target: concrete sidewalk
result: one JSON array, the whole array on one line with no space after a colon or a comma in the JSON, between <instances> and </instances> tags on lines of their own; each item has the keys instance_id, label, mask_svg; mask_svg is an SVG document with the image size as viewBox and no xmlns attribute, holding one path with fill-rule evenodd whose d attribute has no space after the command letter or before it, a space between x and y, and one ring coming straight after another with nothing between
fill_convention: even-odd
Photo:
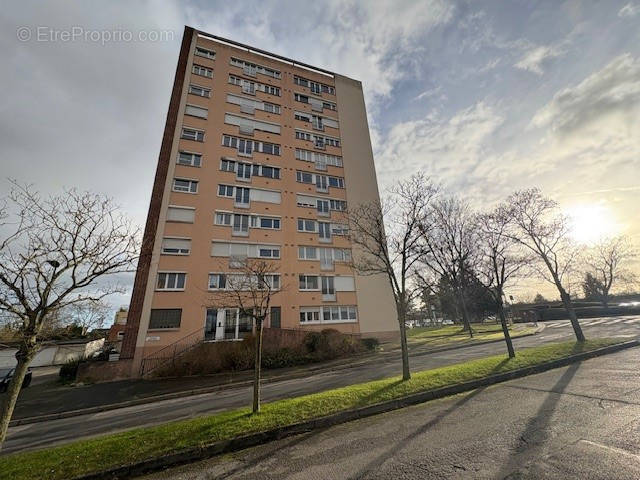
<instances>
[{"instance_id":1,"label":"concrete sidewalk","mask_svg":"<svg viewBox=\"0 0 640 480\"><path fill-rule=\"evenodd\" d=\"M202 376L140 380L127 380L70 387L53 382L35 385L21 392L13 417L12 425L18 425L41 419L59 418L77 411L84 413L96 412L172 398L182 397L251 384L253 377L253 371L244 371ZM366 364L399 358L399 351L396 347L379 352L297 367L268 370L264 370L264 383L305 377L313 374L357 367ZM450 350L503 341L502 339L486 341L462 341L450 346L431 346L426 344L410 347L410 356L415 357ZM545 328L541 326L538 331Z\"/></svg>"}]
</instances>

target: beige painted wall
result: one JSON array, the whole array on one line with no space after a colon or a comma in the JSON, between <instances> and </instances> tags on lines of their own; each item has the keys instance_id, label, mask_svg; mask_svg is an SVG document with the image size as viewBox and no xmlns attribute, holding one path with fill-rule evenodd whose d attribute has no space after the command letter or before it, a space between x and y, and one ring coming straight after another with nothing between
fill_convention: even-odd
<instances>
[{"instance_id":1,"label":"beige painted wall","mask_svg":"<svg viewBox=\"0 0 640 480\"><path fill-rule=\"evenodd\" d=\"M339 117L341 128L345 181L347 187L347 202L351 207L379 199L375 167L361 82L336 74L335 79ZM361 328L361 332L399 332L394 299L387 277L383 275L374 275L364 276L356 274L356 288ZM354 258L358 254L354 246Z\"/></svg>"}]
</instances>

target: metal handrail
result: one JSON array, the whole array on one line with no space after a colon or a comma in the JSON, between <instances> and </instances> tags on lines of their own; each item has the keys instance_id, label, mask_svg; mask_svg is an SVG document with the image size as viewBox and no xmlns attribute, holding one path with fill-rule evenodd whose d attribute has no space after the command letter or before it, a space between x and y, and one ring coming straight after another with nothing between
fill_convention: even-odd
<instances>
[{"instance_id":1,"label":"metal handrail","mask_svg":"<svg viewBox=\"0 0 640 480\"><path fill-rule=\"evenodd\" d=\"M197 330L156 351L143 358L141 362L140 371L141 376L147 375L152 371L173 361L180 355L191 349L204 341L204 333L205 327L202 327Z\"/></svg>"}]
</instances>

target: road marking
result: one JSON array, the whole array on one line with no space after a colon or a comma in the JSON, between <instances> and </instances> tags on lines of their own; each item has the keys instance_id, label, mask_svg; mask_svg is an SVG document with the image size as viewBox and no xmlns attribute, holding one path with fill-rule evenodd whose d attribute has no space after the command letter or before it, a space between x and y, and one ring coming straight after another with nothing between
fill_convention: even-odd
<instances>
[{"instance_id":1,"label":"road marking","mask_svg":"<svg viewBox=\"0 0 640 480\"><path fill-rule=\"evenodd\" d=\"M582 439L580 442L603 449L608 451L626 456L634 459L640 462L640 456L620 448L609 446L594 442L587 440Z\"/></svg>"},{"instance_id":2,"label":"road marking","mask_svg":"<svg viewBox=\"0 0 640 480\"><path fill-rule=\"evenodd\" d=\"M639 319L638 318L634 318L634 319L625 320L624 323L627 324L632 324L637 323Z\"/></svg>"}]
</instances>

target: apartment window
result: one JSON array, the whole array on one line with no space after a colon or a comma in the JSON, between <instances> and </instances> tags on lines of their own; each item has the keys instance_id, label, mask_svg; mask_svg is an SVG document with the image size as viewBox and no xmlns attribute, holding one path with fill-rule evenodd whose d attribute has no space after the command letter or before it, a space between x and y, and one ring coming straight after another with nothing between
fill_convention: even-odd
<instances>
[{"instance_id":1,"label":"apartment window","mask_svg":"<svg viewBox=\"0 0 640 480\"><path fill-rule=\"evenodd\" d=\"M230 172L235 172L235 166L236 162L235 161L223 159L222 161L221 159L221 165L220 170Z\"/></svg>"},{"instance_id":2,"label":"apartment window","mask_svg":"<svg viewBox=\"0 0 640 480\"><path fill-rule=\"evenodd\" d=\"M258 228L280 230L280 218L266 217L252 217L252 222L254 218L259 219L256 225Z\"/></svg>"},{"instance_id":3,"label":"apartment window","mask_svg":"<svg viewBox=\"0 0 640 480\"><path fill-rule=\"evenodd\" d=\"M272 247L260 246L258 250L258 256L261 258L280 258L280 248L278 247Z\"/></svg>"},{"instance_id":4,"label":"apartment window","mask_svg":"<svg viewBox=\"0 0 640 480\"><path fill-rule=\"evenodd\" d=\"M198 75L209 78L213 78L213 70L209 68L200 65L194 64L192 68L192 73Z\"/></svg>"},{"instance_id":5,"label":"apartment window","mask_svg":"<svg viewBox=\"0 0 640 480\"><path fill-rule=\"evenodd\" d=\"M190 84L189 87L188 93L191 94L202 97L210 98L211 94L211 89L206 87L198 86L199 85Z\"/></svg>"},{"instance_id":6,"label":"apartment window","mask_svg":"<svg viewBox=\"0 0 640 480\"><path fill-rule=\"evenodd\" d=\"M230 226L232 223L232 218L233 214L224 212L217 212L215 218L215 224L218 225L225 225Z\"/></svg>"},{"instance_id":7,"label":"apartment window","mask_svg":"<svg viewBox=\"0 0 640 480\"><path fill-rule=\"evenodd\" d=\"M250 197L250 189L248 188L239 187L235 187L235 204L238 205L249 205Z\"/></svg>"},{"instance_id":8,"label":"apartment window","mask_svg":"<svg viewBox=\"0 0 640 480\"><path fill-rule=\"evenodd\" d=\"M317 247L309 246L299 246L299 250L298 255L300 260L318 260L318 251Z\"/></svg>"},{"instance_id":9,"label":"apartment window","mask_svg":"<svg viewBox=\"0 0 640 480\"><path fill-rule=\"evenodd\" d=\"M234 194L234 187L229 185L222 185L222 183L219 187L218 195L220 196L233 198Z\"/></svg>"},{"instance_id":10,"label":"apartment window","mask_svg":"<svg viewBox=\"0 0 640 480\"><path fill-rule=\"evenodd\" d=\"M300 318L300 323L316 323L320 321L320 308L308 307L301 307L299 312Z\"/></svg>"},{"instance_id":11,"label":"apartment window","mask_svg":"<svg viewBox=\"0 0 640 480\"><path fill-rule=\"evenodd\" d=\"M181 317L182 309L151 309L149 325L149 330L158 329L170 329L179 328L181 323Z\"/></svg>"},{"instance_id":12,"label":"apartment window","mask_svg":"<svg viewBox=\"0 0 640 480\"><path fill-rule=\"evenodd\" d=\"M329 200L330 208L331 210L338 211L345 211L347 207L347 205L346 201L340 200L331 199Z\"/></svg>"},{"instance_id":13,"label":"apartment window","mask_svg":"<svg viewBox=\"0 0 640 480\"><path fill-rule=\"evenodd\" d=\"M316 167L329 165L333 166L342 167L342 158L338 156L315 152L297 148L295 153L298 160L306 161L315 163ZM325 170L327 169L323 168Z\"/></svg>"},{"instance_id":14,"label":"apartment window","mask_svg":"<svg viewBox=\"0 0 640 480\"><path fill-rule=\"evenodd\" d=\"M195 50L195 55L211 59L213 60L215 57L215 52L211 50L200 47L196 47Z\"/></svg>"},{"instance_id":15,"label":"apartment window","mask_svg":"<svg viewBox=\"0 0 640 480\"><path fill-rule=\"evenodd\" d=\"M255 76L256 73L260 73L277 79L281 79L281 75L280 71L261 65L254 64L250 62L243 60L235 58L231 58L230 65L238 67L243 68L244 73L251 76Z\"/></svg>"},{"instance_id":16,"label":"apartment window","mask_svg":"<svg viewBox=\"0 0 640 480\"><path fill-rule=\"evenodd\" d=\"M334 235L347 235L348 233L348 225L344 224L330 224L331 232Z\"/></svg>"},{"instance_id":17,"label":"apartment window","mask_svg":"<svg viewBox=\"0 0 640 480\"><path fill-rule=\"evenodd\" d=\"M178 156L177 163L181 165L189 166L200 167L201 165L202 154L183 151L180 151Z\"/></svg>"},{"instance_id":18,"label":"apartment window","mask_svg":"<svg viewBox=\"0 0 640 480\"><path fill-rule=\"evenodd\" d=\"M312 135L306 132L298 131L296 129L295 135L297 140L298 139L302 140L311 141L312 139Z\"/></svg>"},{"instance_id":19,"label":"apartment window","mask_svg":"<svg viewBox=\"0 0 640 480\"><path fill-rule=\"evenodd\" d=\"M303 183L312 184L313 182L313 174L307 172L297 171L296 173L298 182Z\"/></svg>"},{"instance_id":20,"label":"apartment window","mask_svg":"<svg viewBox=\"0 0 640 480\"><path fill-rule=\"evenodd\" d=\"M184 290L186 277L186 273L172 272L159 272L157 278L156 290L169 291L180 291Z\"/></svg>"},{"instance_id":21,"label":"apartment window","mask_svg":"<svg viewBox=\"0 0 640 480\"><path fill-rule=\"evenodd\" d=\"M268 178L279 179L280 177L280 168L265 166L261 166L260 171L260 176L262 176Z\"/></svg>"},{"instance_id":22,"label":"apartment window","mask_svg":"<svg viewBox=\"0 0 640 480\"><path fill-rule=\"evenodd\" d=\"M303 291L306 290L319 290L319 283L317 275L299 275L299 290Z\"/></svg>"},{"instance_id":23,"label":"apartment window","mask_svg":"<svg viewBox=\"0 0 640 480\"><path fill-rule=\"evenodd\" d=\"M324 276L322 277L321 278L321 286L322 286L321 290L323 295L333 295L335 294L335 290L334 277L330 276Z\"/></svg>"},{"instance_id":24,"label":"apartment window","mask_svg":"<svg viewBox=\"0 0 640 480\"><path fill-rule=\"evenodd\" d=\"M226 275L221 273L217 273L215 274L209 274L209 278L208 287L209 290L224 289L226 288Z\"/></svg>"},{"instance_id":25,"label":"apartment window","mask_svg":"<svg viewBox=\"0 0 640 480\"><path fill-rule=\"evenodd\" d=\"M276 114L280 114L280 106L272 103L264 102L263 105L263 110L266 112Z\"/></svg>"},{"instance_id":26,"label":"apartment window","mask_svg":"<svg viewBox=\"0 0 640 480\"><path fill-rule=\"evenodd\" d=\"M329 176L331 177L328 177L329 186L331 187L338 188L344 188L344 179L340 177L335 177Z\"/></svg>"},{"instance_id":27,"label":"apartment window","mask_svg":"<svg viewBox=\"0 0 640 480\"><path fill-rule=\"evenodd\" d=\"M265 284L272 290L280 290L280 274L268 274L258 278L259 285Z\"/></svg>"},{"instance_id":28,"label":"apartment window","mask_svg":"<svg viewBox=\"0 0 640 480\"><path fill-rule=\"evenodd\" d=\"M185 108L185 114L188 115L204 119L207 119L208 115L208 109L201 107L187 104Z\"/></svg>"},{"instance_id":29,"label":"apartment window","mask_svg":"<svg viewBox=\"0 0 640 480\"><path fill-rule=\"evenodd\" d=\"M303 232L309 232L313 233L317 232L316 224L316 220L302 219L298 219L298 231Z\"/></svg>"},{"instance_id":30,"label":"apartment window","mask_svg":"<svg viewBox=\"0 0 640 480\"><path fill-rule=\"evenodd\" d=\"M247 215L233 214L233 226L232 233L236 235L244 235L244 236L248 235L249 225L249 216Z\"/></svg>"},{"instance_id":31,"label":"apartment window","mask_svg":"<svg viewBox=\"0 0 640 480\"><path fill-rule=\"evenodd\" d=\"M327 200L322 200L318 199L316 202L316 208L318 213L322 215L327 215L327 217L330 213L330 208L329 210L330 202Z\"/></svg>"},{"instance_id":32,"label":"apartment window","mask_svg":"<svg viewBox=\"0 0 640 480\"><path fill-rule=\"evenodd\" d=\"M324 322L342 322L357 321L357 312L355 306L323 306L323 314L322 318Z\"/></svg>"},{"instance_id":33,"label":"apartment window","mask_svg":"<svg viewBox=\"0 0 640 480\"><path fill-rule=\"evenodd\" d=\"M229 147L237 150L240 155L251 156L253 151L255 151L267 154L280 155L280 145L266 142L261 142L227 135L223 135L223 140L222 142L223 146Z\"/></svg>"},{"instance_id":34,"label":"apartment window","mask_svg":"<svg viewBox=\"0 0 640 480\"><path fill-rule=\"evenodd\" d=\"M271 307L270 316L270 325L269 323L270 328L281 328L281 307L277 306L278 307Z\"/></svg>"},{"instance_id":35,"label":"apartment window","mask_svg":"<svg viewBox=\"0 0 640 480\"><path fill-rule=\"evenodd\" d=\"M331 238L331 232L330 223L324 222L318 222L318 231L319 237L321 241L330 242Z\"/></svg>"},{"instance_id":36,"label":"apartment window","mask_svg":"<svg viewBox=\"0 0 640 480\"><path fill-rule=\"evenodd\" d=\"M172 255L189 255L191 248L191 240L182 238L163 238L162 243L162 253Z\"/></svg>"},{"instance_id":37,"label":"apartment window","mask_svg":"<svg viewBox=\"0 0 640 480\"><path fill-rule=\"evenodd\" d=\"M181 137L183 139L196 141L200 142L204 142L204 131L194 129L186 127L183 127Z\"/></svg>"},{"instance_id":38,"label":"apartment window","mask_svg":"<svg viewBox=\"0 0 640 480\"><path fill-rule=\"evenodd\" d=\"M195 209L191 207L169 206L167 212L167 221L171 222L190 223L194 223L195 217Z\"/></svg>"},{"instance_id":39,"label":"apartment window","mask_svg":"<svg viewBox=\"0 0 640 480\"><path fill-rule=\"evenodd\" d=\"M327 93L334 95L335 93L335 88L332 86L318 82L312 81L303 77L296 76L295 74L294 79L294 83L298 85L304 86L310 88L311 91L316 94Z\"/></svg>"},{"instance_id":40,"label":"apartment window","mask_svg":"<svg viewBox=\"0 0 640 480\"><path fill-rule=\"evenodd\" d=\"M173 191L180 192L197 193L198 181L178 178L174 178L173 187Z\"/></svg>"},{"instance_id":41,"label":"apartment window","mask_svg":"<svg viewBox=\"0 0 640 480\"><path fill-rule=\"evenodd\" d=\"M238 163L237 166L237 178L241 180L250 180L252 171L252 167L251 164L243 163Z\"/></svg>"},{"instance_id":42,"label":"apartment window","mask_svg":"<svg viewBox=\"0 0 640 480\"><path fill-rule=\"evenodd\" d=\"M294 99L299 102L304 103L309 103L309 98L308 96L296 93L294 95Z\"/></svg>"}]
</instances>

